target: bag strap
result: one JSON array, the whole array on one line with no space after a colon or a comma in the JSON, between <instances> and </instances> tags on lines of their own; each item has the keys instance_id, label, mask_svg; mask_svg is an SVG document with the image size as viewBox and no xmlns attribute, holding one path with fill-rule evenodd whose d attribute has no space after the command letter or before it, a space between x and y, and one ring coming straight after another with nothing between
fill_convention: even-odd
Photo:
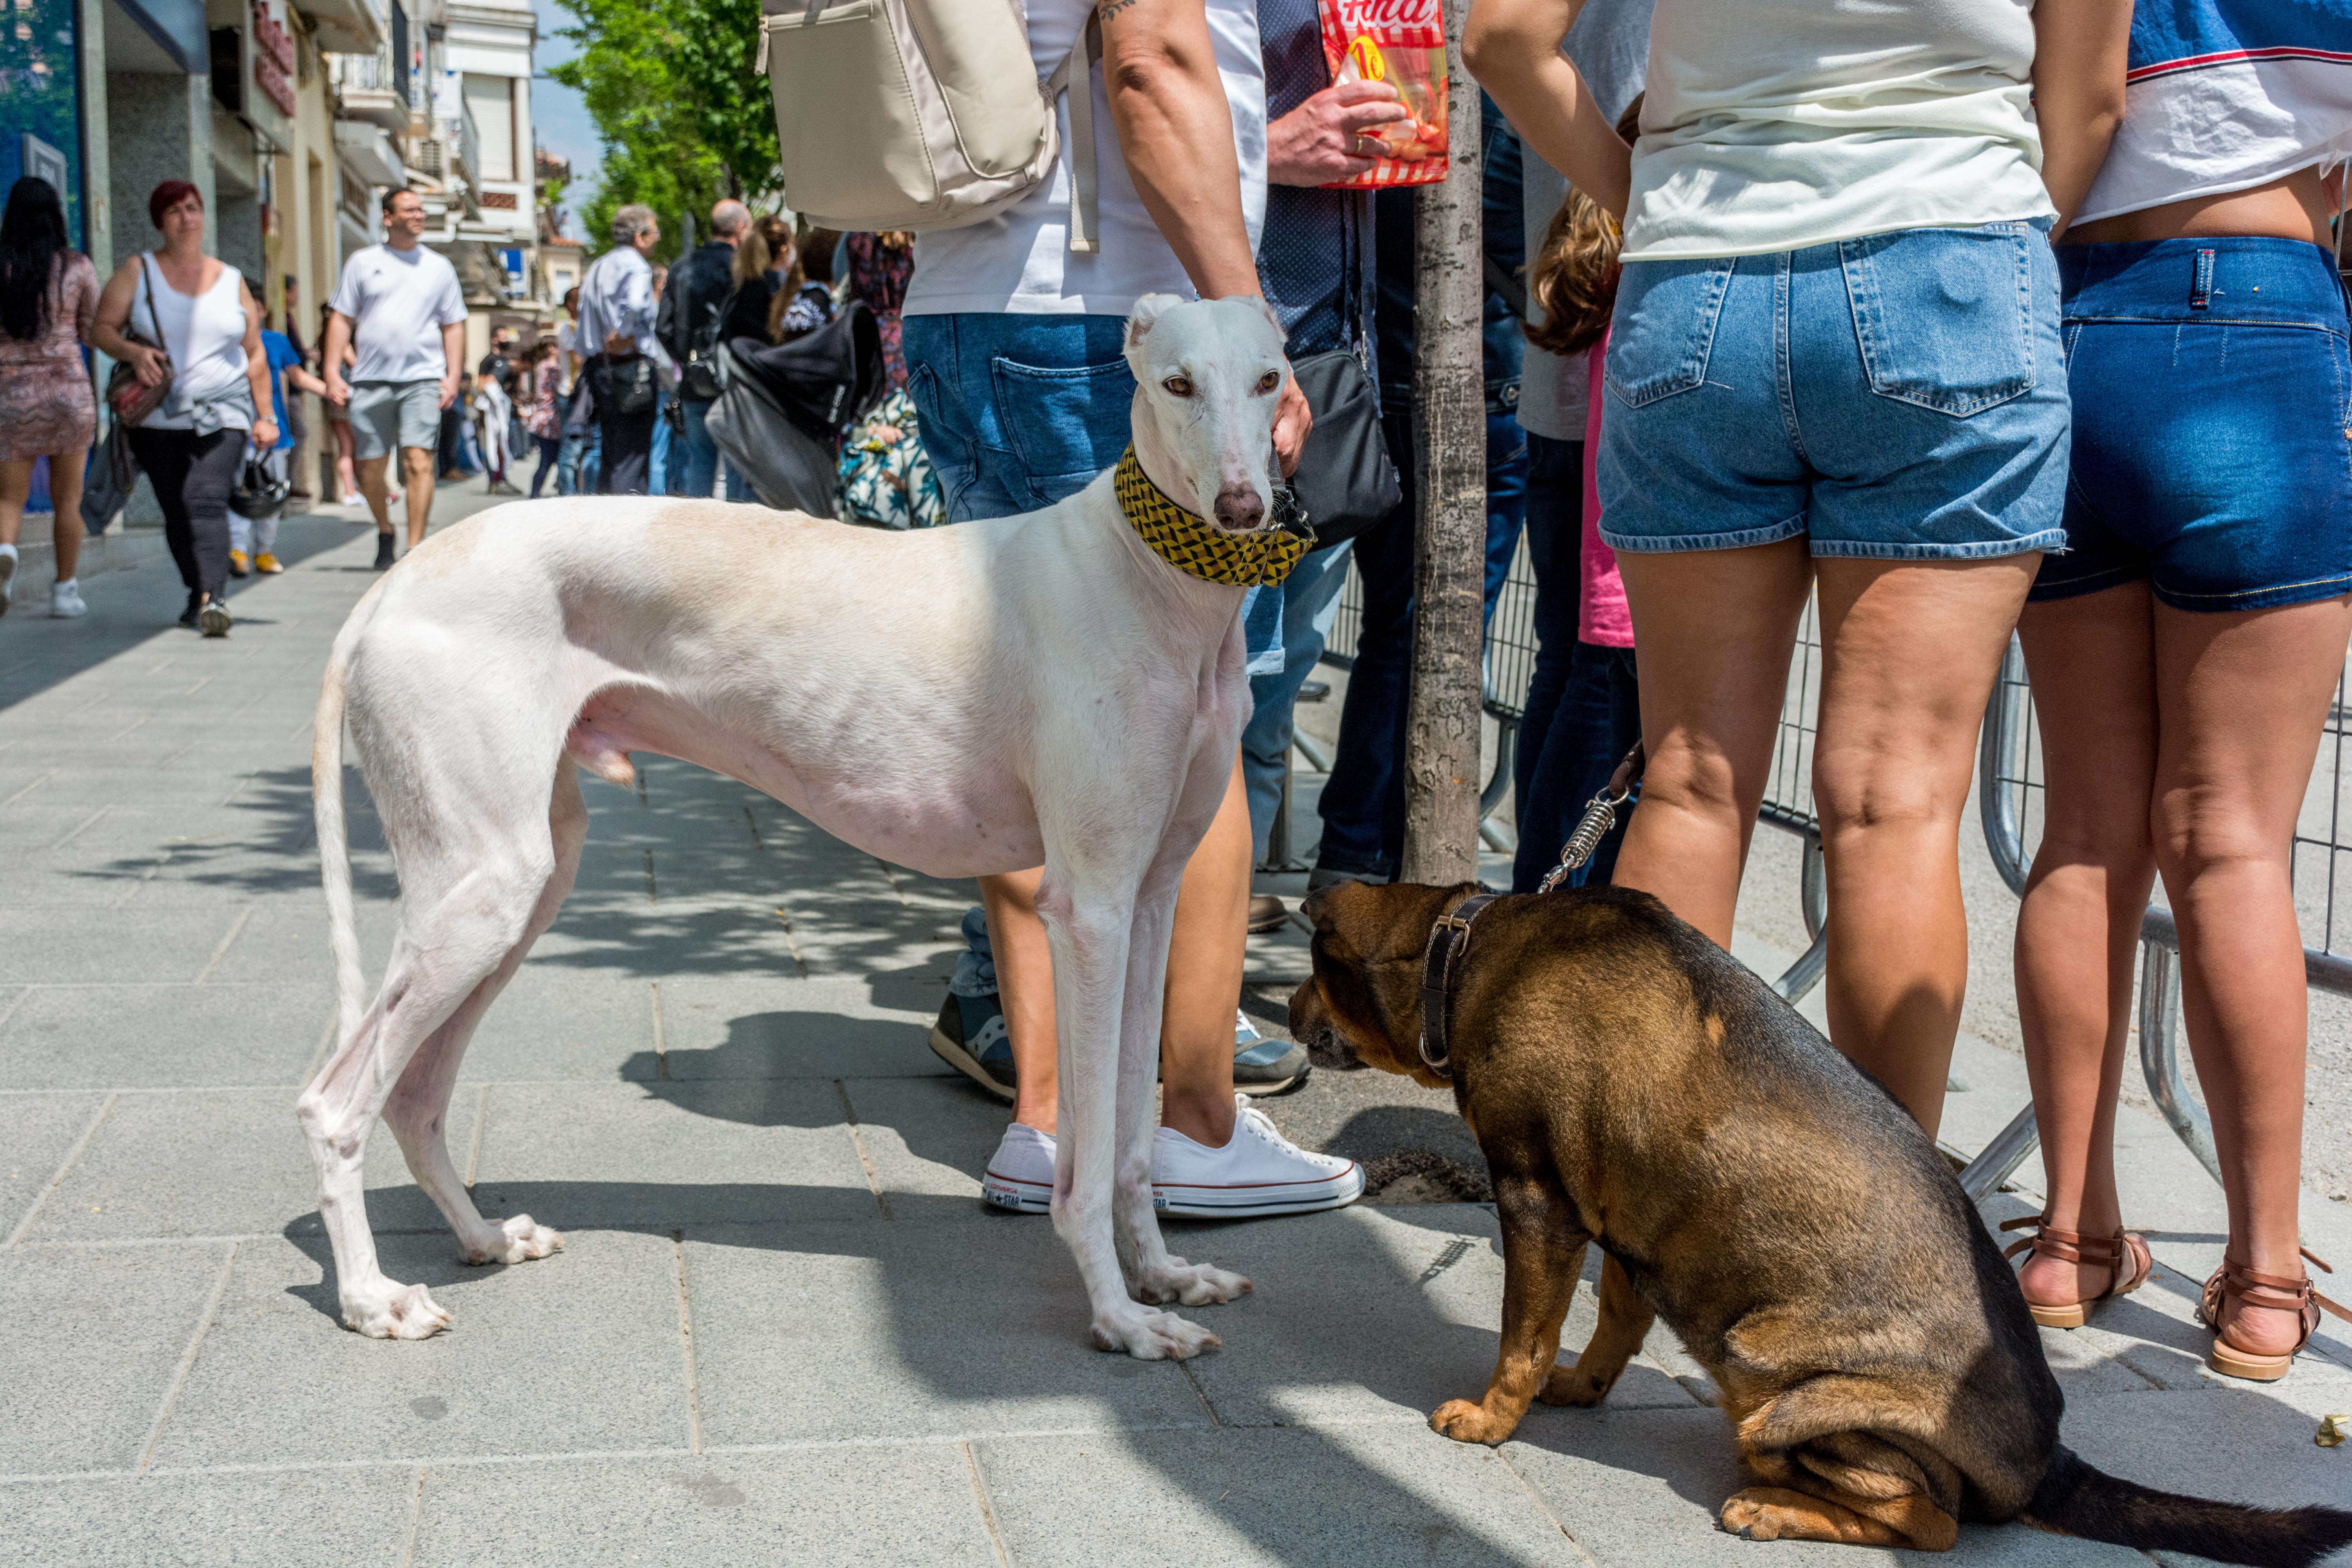
<instances>
[{"instance_id":1,"label":"bag strap","mask_svg":"<svg viewBox=\"0 0 2352 1568\"><path fill-rule=\"evenodd\" d=\"M1066 91L1069 96L1070 135L1066 149L1071 166L1072 186L1069 224L1069 248L1076 253L1098 253L1099 247L1095 131L1091 87L1091 70L1103 55L1099 14L1090 4L1087 26L1077 42L1045 84L1048 101ZM810 0L813 11L818 0Z\"/></svg>"}]
</instances>

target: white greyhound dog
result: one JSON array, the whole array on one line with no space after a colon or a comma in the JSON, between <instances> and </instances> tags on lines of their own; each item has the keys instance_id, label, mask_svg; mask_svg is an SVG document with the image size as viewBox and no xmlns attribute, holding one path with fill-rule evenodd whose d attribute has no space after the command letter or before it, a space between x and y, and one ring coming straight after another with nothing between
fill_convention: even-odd
<instances>
[{"instance_id":1,"label":"white greyhound dog","mask_svg":"<svg viewBox=\"0 0 2352 1568\"><path fill-rule=\"evenodd\" d=\"M297 1107L318 1168L343 1321L371 1337L425 1338L450 1321L421 1285L399 1285L382 1272L363 1207L362 1152L380 1113L473 1264L545 1258L562 1238L526 1215L483 1219L446 1150L446 1111L467 1038L571 890L587 825L575 767L625 784L633 750L681 757L758 788L863 851L942 879L1045 867L1038 900L1054 959L1062 1119L1051 1212L1083 1275L1097 1344L1146 1359L1192 1355L1218 1339L1157 1304L1224 1302L1251 1286L1242 1276L1169 1255L1154 1215L1150 1161L1163 981L1180 875L1219 806L1250 705L1237 587L1178 570L1138 536L1107 473L1066 502L1022 516L898 534L703 501L642 499L520 503L492 510L426 542L363 597L337 637L323 683L314 744L315 809L340 993L339 1047ZM1272 544L1273 422L1286 372L1283 336L1262 300L1152 298L1129 317L1124 351L1137 379L1132 442L1143 475L1225 551ZM342 805L345 713L402 883L401 920L382 987L365 1013Z\"/></svg>"}]
</instances>

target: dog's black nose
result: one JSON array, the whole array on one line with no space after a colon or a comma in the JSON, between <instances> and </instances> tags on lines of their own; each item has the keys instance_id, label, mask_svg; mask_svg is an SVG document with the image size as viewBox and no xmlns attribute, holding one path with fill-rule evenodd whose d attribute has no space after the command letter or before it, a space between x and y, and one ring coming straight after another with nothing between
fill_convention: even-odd
<instances>
[{"instance_id":1,"label":"dog's black nose","mask_svg":"<svg viewBox=\"0 0 2352 1568\"><path fill-rule=\"evenodd\" d=\"M1220 492L1214 504L1217 520L1227 528L1244 531L1258 527L1265 516L1265 503L1255 489L1244 484L1225 486Z\"/></svg>"}]
</instances>

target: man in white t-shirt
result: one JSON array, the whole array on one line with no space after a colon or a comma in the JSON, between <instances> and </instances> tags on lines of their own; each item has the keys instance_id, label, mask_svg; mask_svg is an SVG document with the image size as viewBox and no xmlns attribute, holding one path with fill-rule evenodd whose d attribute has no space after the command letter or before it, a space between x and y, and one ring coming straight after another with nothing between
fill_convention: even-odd
<instances>
[{"instance_id":1,"label":"man in white t-shirt","mask_svg":"<svg viewBox=\"0 0 2352 1568\"><path fill-rule=\"evenodd\" d=\"M386 469L394 449L399 450L405 486L409 548L424 539L434 490L434 461L442 412L456 400L467 310L455 270L446 258L419 243L427 222L420 196L403 188L384 196L385 243L362 248L349 258L331 301L324 351L327 397L349 407L356 470L380 533L375 568L387 569L394 561L394 538L386 489ZM355 346L357 359L347 382L341 371L345 345Z\"/></svg>"},{"instance_id":2,"label":"man in white t-shirt","mask_svg":"<svg viewBox=\"0 0 2352 1568\"><path fill-rule=\"evenodd\" d=\"M1266 195L1265 91L1255 0L1034 0L1025 13L1038 77L1050 76L1098 16L1103 49L1098 67L1072 72L1072 90L1093 94L1097 124L1115 129L1117 157L1097 134L1097 250L1071 251L1068 101L1056 103L1065 152L1050 180L1016 206L979 224L918 235L915 269L903 309L902 341L922 439L954 521L1034 510L1074 494L1117 463L1128 443L1135 382L1121 354L1125 318L1141 295L1262 296L1255 253ZM1303 1077L1306 1053L1286 1041L1264 1041L1238 1013L1253 855L1246 801L1236 767L1227 801L1187 871L1176 916L1161 1037L1162 1114L1152 1159L1156 1199L1171 1214L1230 1213L1234 1191L1268 1194L1250 1214L1336 1207L1362 1191L1356 1164L1297 1149L1235 1101L1234 1089L1276 1092ZM983 1194L998 1206L1046 1213L1054 1180L1056 1089L1052 968L1031 872L980 879L985 910L966 916L967 952L930 1039L939 1056L1013 1102L1014 1121L984 1172ZM1295 384L1286 388L1275 440L1287 471L1309 421ZM1280 590L1270 588L1249 620L1252 651L1279 656Z\"/></svg>"}]
</instances>

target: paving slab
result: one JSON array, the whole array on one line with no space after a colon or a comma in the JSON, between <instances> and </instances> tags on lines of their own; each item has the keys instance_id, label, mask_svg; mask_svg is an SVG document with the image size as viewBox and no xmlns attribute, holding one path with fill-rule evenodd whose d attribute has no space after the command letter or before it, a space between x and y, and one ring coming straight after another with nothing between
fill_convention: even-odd
<instances>
[{"instance_id":1,"label":"paving slab","mask_svg":"<svg viewBox=\"0 0 2352 1568\"><path fill-rule=\"evenodd\" d=\"M0 1243L4 1243L47 1188L64 1159L91 1126L92 1120L108 1098L100 1092L63 1094L0 1093Z\"/></svg>"},{"instance_id":2,"label":"paving slab","mask_svg":"<svg viewBox=\"0 0 2352 1568\"><path fill-rule=\"evenodd\" d=\"M367 1339L341 1327L324 1240L243 1242L219 1310L166 1421L153 1460L157 1468L593 1451L688 1448L691 1426L680 1322L675 1245L668 1238L595 1231L570 1236L566 1251L516 1267L467 1268L446 1235L381 1237L383 1268L396 1281L425 1284L455 1321L449 1331L416 1342Z\"/></svg>"},{"instance_id":3,"label":"paving slab","mask_svg":"<svg viewBox=\"0 0 2352 1568\"><path fill-rule=\"evenodd\" d=\"M914 1446L873 1446L762 1454L718 1454L694 1458L431 1467L426 1473L412 1563L418 1568L537 1568L549 1563L672 1564L823 1563L1001 1568L964 1453L952 1443Z\"/></svg>"},{"instance_id":4,"label":"paving slab","mask_svg":"<svg viewBox=\"0 0 2352 1568\"><path fill-rule=\"evenodd\" d=\"M660 982L661 1021L668 1077L674 1080L808 1077L829 1078L931 1077L954 1072L928 1047L928 1033L936 1014L901 1007L877 996L876 988L865 976L720 978L689 973Z\"/></svg>"},{"instance_id":5,"label":"paving slab","mask_svg":"<svg viewBox=\"0 0 2352 1568\"><path fill-rule=\"evenodd\" d=\"M1874 1563L1998 1564L2004 1568L2133 1568L2147 1559L2125 1549L2048 1534L2021 1525L1964 1527L1951 1553L1931 1554L1805 1542L1745 1542L1727 1535L1715 1523L1722 1501L1747 1483L1737 1459L1731 1432L1720 1412L1706 1409L1557 1409L1538 1405L1500 1453L1544 1501L1593 1563L1683 1568L1696 1560L1742 1565L1751 1560L1776 1568L1857 1568Z\"/></svg>"},{"instance_id":6,"label":"paving slab","mask_svg":"<svg viewBox=\"0 0 2352 1568\"><path fill-rule=\"evenodd\" d=\"M604 1081L658 1077L652 985L646 980L554 963L526 962L491 1005L468 1045L461 1070L465 1081L519 1079L573 1079Z\"/></svg>"},{"instance_id":7,"label":"paving slab","mask_svg":"<svg viewBox=\"0 0 2352 1568\"><path fill-rule=\"evenodd\" d=\"M125 954L136 954L142 979L193 982L206 972L244 912L225 899L218 906L188 909L98 909L70 906L18 906L10 910L12 930L8 942L0 944L0 984L102 984L125 977Z\"/></svg>"},{"instance_id":8,"label":"paving slab","mask_svg":"<svg viewBox=\"0 0 2352 1568\"><path fill-rule=\"evenodd\" d=\"M136 1468L174 1374L212 1300L229 1251L226 1244L191 1247L133 1247L92 1253L17 1248L0 1254L0 1319L10 1326L0 1341L0 1475Z\"/></svg>"},{"instance_id":9,"label":"paving slab","mask_svg":"<svg viewBox=\"0 0 2352 1568\"><path fill-rule=\"evenodd\" d=\"M1479 1395L1492 1373L1499 1334L1504 1275L1496 1221L1483 1205L1435 1205L1390 1208L1362 1206L1282 1221L1169 1223L1163 1228L1171 1252L1244 1272L1257 1288L1243 1303L1199 1319L1219 1329L1225 1349L1192 1364L1193 1374L1222 1423L1237 1426L1370 1422L1425 1423L1429 1412L1450 1399ZM1630 1365L1611 1398L1627 1405L1690 1408L1695 1395L1646 1354ZM1563 1357L1572 1359L1597 1323L1598 1258L1591 1256L1562 1335ZM1671 1333L1655 1328L1653 1339L1671 1343Z\"/></svg>"},{"instance_id":10,"label":"paving slab","mask_svg":"<svg viewBox=\"0 0 2352 1568\"><path fill-rule=\"evenodd\" d=\"M1182 1563L1354 1568L1371 1563L1589 1568L1589 1562L1505 1461L1486 1448L1452 1444L1423 1428L1343 1427L1226 1432L1144 1432L985 1439L972 1445L1010 1558L1025 1568L1116 1568Z\"/></svg>"},{"instance_id":11,"label":"paving slab","mask_svg":"<svg viewBox=\"0 0 2352 1568\"><path fill-rule=\"evenodd\" d=\"M278 1088L121 1094L85 1149L26 1231L25 1244L226 1236L323 1236L316 1210L318 1177L294 1116L295 1086ZM446 1222L410 1178L395 1141L381 1127L371 1136L366 1173L369 1216L380 1232L398 1230L446 1233ZM460 1094L450 1107L448 1135L461 1169L470 1145L478 1101Z\"/></svg>"},{"instance_id":12,"label":"paving slab","mask_svg":"<svg viewBox=\"0 0 2352 1568\"><path fill-rule=\"evenodd\" d=\"M961 1075L949 1070L941 1076L843 1079L843 1089L856 1117L860 1142L894 1219L905 1222L933 1218L949 1225L969 1224L971 1214L982 1206L981 1178L1011 1119L1011 1109ZM1051 1225L1041 1215L1029 1219Z\"/></svg>"},{"instance_id":13,"label":"paving slab","mask_svg":"<svg viewBox=\"0 0 2352 1568\"><path fill-rule=\"evenodd\" d=\"M413 1469L383 1468L263 1474L147 1477L133 1480L73 1480L33 1486L0 1485L0 1563L45 1568L71 1563L78 1568L403 1568L406 1555L418 1479Z\"/></svg>"},{"instance_id":14,"label":"paving slab","mask_svg":"<svg viewBox=\"0 0 2352 1568\"><path fill-rule=\"evenodd\" d=\"M246 902L234 938L206 975L207 983L231 984L334 983L335 972L322 899L285 897ZM382 980L397 923L397 908L383 900L364 900L355 902L354 921L369 995ZM124 911L144 919L162 918L157 911L142 906ZM316 886L316 863L311 867L311 885Z\"/></svg>"},{"instance_id":15,"label":"paving slab","mask_svg":"<svg viewBox=\"0 0 2352 1568\"><path fill-rule=\"evenodd\" d=\"M485 1213L528 1213L559 1229L598 1226L668 1229L698 1224L878 1219L879 1209L846 1125L840 1093L829 1080L793 1079L745 1083L520 1084L490 1086L476 1175L476 1198Z\"/></svg>"},{"instance_id":16,"label":"paving slab","mask_svg":"<svg viewBox=\"0 0 2352 1568\"><path fill-rule=\"evenodd\" d=\"M1131 1426L1213 1426L1213 1416L1179 1363L1144 1363L1092 1350L1085 1295L1067 1251L1048 1224L1032 1217L995 1215L974 1206L965 1227L884 1224L689 1229L685 1246L703 1431L711 1446L862 1438L958 1436L992 1432L1084 1431ZM1245 1308L1202 1309L1199 1320L1239 1331Z\"/></svg>"},{"instance_id":17,"label":"paving slab","mask_svg":"<svg viewBox=\"0 0 2352 1568\"><path fill-rule=\"evenodd\" d=\"M160 1088L276 1084L299 1086L335 1014L331 987L314 982L263 985L230 984L37 985L0 1026L0 1089Z\"/></svg>"}]
</instances>

